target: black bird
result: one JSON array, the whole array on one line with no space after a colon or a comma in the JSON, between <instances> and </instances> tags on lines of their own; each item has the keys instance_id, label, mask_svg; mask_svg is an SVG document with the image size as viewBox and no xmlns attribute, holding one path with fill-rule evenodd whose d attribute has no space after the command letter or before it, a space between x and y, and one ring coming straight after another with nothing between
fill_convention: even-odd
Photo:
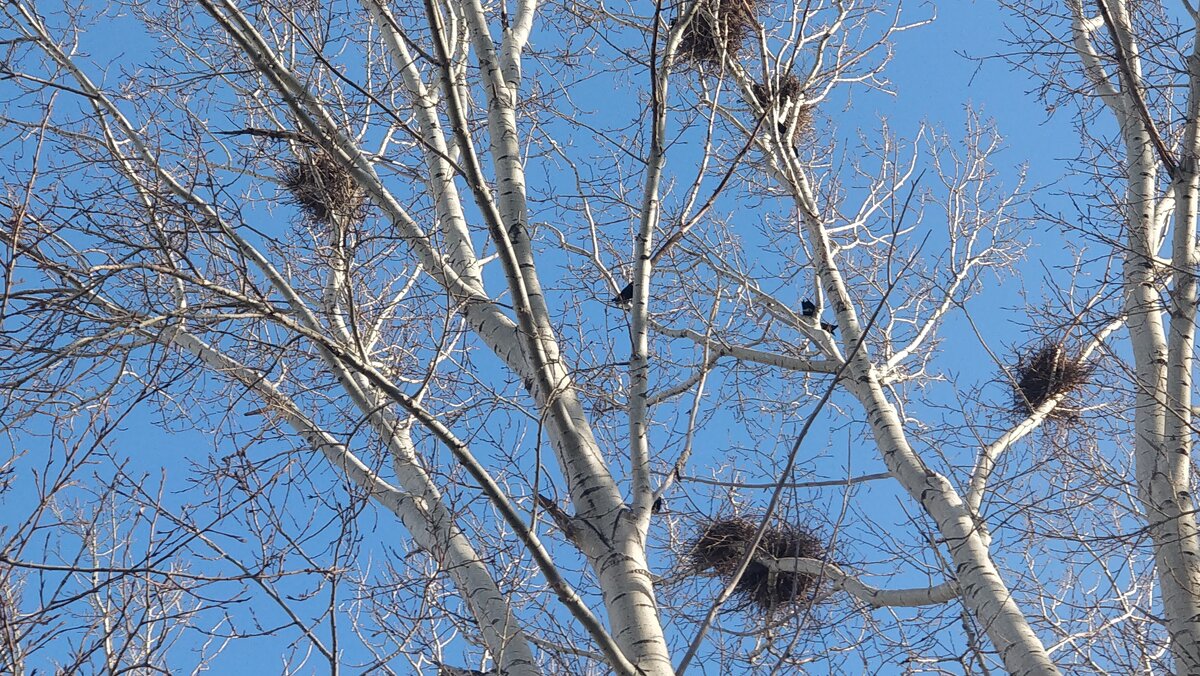
<instances>
[{"instance_id":1,"label":"black bird","mask_svg":"<svg viewBox=\"0 0 1200 676\"><path fill-rule=\"evenodd\" d=\"M664 498L660 496L654 502L652 506L652 513L657 514L666 511L666 506Z\"/></svg>"},{"instance_id":2,"label":"black bird","mask_svg":"<svg viewBox=\"0 0 1200 676\"><path fill-rule=\"evenodd\" d=\"M785 145L788 145L793 151L793 153L798 159L800 156L798 149L794 144L788 142L788 134L789 126L783 122L779 122L777 126L780 142Z\"/></svg>"},{"instance_id":3,"label":"black bird","mask_svg":"<svg viewBox=\"0 0 1200 676\"><path fill-rule=\"evenodd\" d=\"M805 317L815 317L817 309L814 303L806 299L802 301L802 315Z\"/></svg>"},{"instance_id":4,"label":"black bird","mask_svg":"<svg viewBox=\"0 0 1200 676\"><path fill-rule=\"evenodd\" d=\"M822 321L821 324L821 328L828 333L833 334L838 329L837 325L830 323Z\"/></svg>"},{"instance_id":5,"label":"black bird","mask_svg":"<svg viewBox=\"0 0 1200 676\"><path fill-rule=\"evenodd\" d=\"M634 293L634 287L633 283L629 283L626 287L623 288L619 295L615 296L611 301L616 304L622 305L631 301Z\"/></svg>"}]
</instances>

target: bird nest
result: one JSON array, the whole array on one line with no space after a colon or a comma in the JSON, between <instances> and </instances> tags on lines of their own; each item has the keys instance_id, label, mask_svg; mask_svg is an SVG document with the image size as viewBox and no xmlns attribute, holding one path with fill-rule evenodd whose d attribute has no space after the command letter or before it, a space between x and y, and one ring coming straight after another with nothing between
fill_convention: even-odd
<instances>
[{"instance_id":1,"label":"bird nest","mask_svg":"<svg viewBox=\"0 0 1200 676\"><path fill-rule=\"evenodd\" d=\"M759 0L701 0L701 5L696 11L683 33L679 49L683 57L694 62L721 64L722 56L735 57L743 45L751 29L755 26Z\"/></svg>"},{"instance_id":2,"label":"bird nest","mask_svg":"<svg viewBox=\"0 0 1200 676\"><path fill-rule=\"evenodd\" d=\"M1064 397L1086 385L1092 373L1092 367L1076 357L1070 356L1062 343L1046 341L1017 355L1017 364L1015 368L1012 401L1012 412L1017 415L1028 416L1037 408L1053 397ZM1061 402L1048 416L1054 420L1069 420L1076 417L1078 410Z\"/></svg>"},{"instance_id":3,"label":"bird nest","mask_svg":"<svg viewBox=\"0 0 1200 676\"><path fill-rule=\"evenodd\" d=\"M753 83L749 86L756 99L765 108L775 101L798 100L802 92L802 83L798 77L790 73L775 82Z\"/></svg>"},{"instance_id":4,"label":"bird nest","mask_svg":"<svg viewBox=\"0 0 1200 676\"><path fill-rule=\"evenodd\" d=\"M317 151L296 161L288 162L281 171L281 180L292 201L310 221L327 225L338 219L349 221L361 221L366 215L367 196L348 169L338 160L327 153Z\"/></svg>"},{"instance_id":5,"label":"bird nest","mask_svg":"<svg viewBox=\"0 0 1200 676\"><path fill-rule=\"evenodd\" d=\"M801 139L813 127L813 106L799 103L802 97L803 89L800 79L794 75L788 74L777 82L754 83L750 85L753 95L768 116L773 105L782 116L777 130L781 138L787 141L793 146L797 145Z\"/></svg>"},{"instance_id":6,"label":"bird nest","mask_svg":"<svg viewBox=\"0 0 1200 676\"><path fill-rule=\"evenodd\" d=\"M819 585L818 576L806 573L773 570L762 560L786 558L807 558L824 560L828 553L821 540L808 530L794 525L781 524L768 526L753 556L735 587L735 595L740 601L735 609L740 610L753 607L769 613L783 609L805 605L812 601ZM694 573L711 570L727 582L734 575L743 556L759 528L759 520L735 517L707 523L691 543L690 570Z\"/></svg>"}]
</instances>

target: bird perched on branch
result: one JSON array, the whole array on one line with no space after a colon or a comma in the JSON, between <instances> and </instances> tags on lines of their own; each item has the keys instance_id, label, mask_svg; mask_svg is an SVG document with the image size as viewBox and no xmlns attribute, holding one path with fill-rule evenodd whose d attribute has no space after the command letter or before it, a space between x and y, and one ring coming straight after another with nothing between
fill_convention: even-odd
<instances>
[{"instance_id":1,"label":"bird perched on branch","mask_svg":"<svg viewBox=\"0 0 1200 676\"><path fill-rule=\"evenodd\" d=\"M634 291L634 287L633 283L630 283L624 287L620 293L612 299L612 302L618 305L623 305L632 301Z\"/></svg>"},{"instance_id":2,"label":"bird perched on branch","mask_svg":"<svg viewBox=\"0 0 1200 676\"><path fill-rule=\"evenodd\" d=\"M802 310L802 316L809 318L816 318L818 309L816 305L808 299L804 299L801 304ZM832 334L837 330L837 325L820 320L819 324L822 330Z\"/></svg>"},{"instance_id":3,"label":"bird perched on branch","mask_svg":"<svg viewBox=\"0 0 1200 676\"><path fill-rule=\"evenodd\" d=\"M792 150L794 155L799 159L800 155L798 148L793 143L789 143L788 140L791 137L789 125L782 122L777 124L778 136L782 143L789 146Z\"/></svg>"}]
</instances>

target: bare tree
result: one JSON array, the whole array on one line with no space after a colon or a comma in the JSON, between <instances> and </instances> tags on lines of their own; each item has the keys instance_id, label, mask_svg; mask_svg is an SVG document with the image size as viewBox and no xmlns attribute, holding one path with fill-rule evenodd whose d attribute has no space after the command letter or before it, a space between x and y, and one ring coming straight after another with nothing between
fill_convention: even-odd
<instances>
[{"instance_id":1,"label":"bare tree","mask_svg":"<svg viewBox=\"0 0 1200 676\"><path fill-rule=\"evenodd\" d=\"M1124 378L1133 396L1131 439L1139 521L1152 540L1145 549L1151 552L1165 638L1176 674L1200 672L1200 536L1197 532L1191 468L1196 301L1197 115L1200 110L1200 55L1196 53L1195 28L1200 16L1188 2L1178 9L1165 3L1102 2L1012 3L1017 15L1030 20L1017 38L1025 59L1020 61L1043 80L1042 96L1056 109L1075 113L1086 160L1076 163L1076 171L1087 178L1086 189L1078 189L1077 203L1087 205L1079 232L1110 251L1110 264L1120 292L1119 311L1127 320L1132 361Z\"/></svg>"},{"instance_id":2,"label":"bare tree","mask_svg":"<svg viewBox=\"0 0 1200 676\"><path fill-rule=\"evenodd\" d=\"M989 122L970 112L961 137L929 126L905 141L884 125L853 142L836 122L848 96L887 89L885 70L894 40L927 19L872 0L793 3L710 0L652 7L427 0L415 5L236 2L49 9L16 0L5 4L6 152L3 325L4 426L28 451L12 458L28 512L7 522L0 554L4 659L16 671L36 658L72 669L198 671L216 664L231 643L269 639L282 670L439 672L680 674L702 660L722 671L878 670L1059 673L1052 652L1099 671L1127 665L1108 645L1139 645L1151 665L1162 639L1138 630L1141 588L1113 575L1100 589L1063 559L1057 581L1042 580L1040 519L1059 516L1030 492L1008 494L1029 473L1054 490L1049 471L1013 458L1030 434L1081 415L1076 397L1116 329L1128 323L1137 356L1138 465L1160 571L1189 570L1186 496L1193 286L1178 292L1178 352L1147 352L1162 270L1147 247L1166 231L1156 205L1128 246L1126 313L1102 317L1104 289L1066 294L1040 328L1048 341L1012 363L987 364L985 393L945 383L938 334L950 317L972 323L971 300L1013 268L1026 251L1022 177L1003 187L993 164L1002 143ZM95 26L137 35L132 54L93 55ZM172 434L171 448L144 449L125 428L154 425ZM1065 506L1067 524L1102 518L1103 507ZM1142 171L1158 167L1154 134L1141 134ZM1198 615L1167 601L1170 634ZM1123 108L1123 128L1155 129L1137 109ZM1015 400L998 414L984 405L997 389ZM1077 593L1087 599L1064 620L1054 608ZM1187 239L1171 269L1194 268ZM1089 529L1072 556L1091 557ZM1118 12L1113 35L1132 33ZM1174 158L1170 176L1191 186Z\"/></svg>"}]
</instances>

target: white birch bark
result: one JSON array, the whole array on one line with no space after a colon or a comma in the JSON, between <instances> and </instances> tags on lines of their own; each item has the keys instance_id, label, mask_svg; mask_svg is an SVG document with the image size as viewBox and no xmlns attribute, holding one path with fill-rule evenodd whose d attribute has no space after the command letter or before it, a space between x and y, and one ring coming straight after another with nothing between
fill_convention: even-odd
<instances>
[{"instance_id":1,"label":"white birch bark","mask_svg":"<svg viewBox=\"0 0 1200 676\"><path fill-rule=\"evenodd\" d=\"M1171 189L1175 199L1171 262L1173 287L1169 295L1168 361L1166 379L1163 447L1155 454L1154 469L1149 478L1149 517L1156 536L1158 571L1177 672L1200 673L1200 543L1190 476L1194 433L1192 400L1197 303L1197 268L1200 263L1196 247L1198 209L1200 140L1196 126L1200 125L1200 55L1194 44L1187 66L1189 89L1185 132ZM1157 235L1152 224L1146 224L1144 241L1151 246ZM1146 460L1139 454L1139 466ZM1139 359L1139 374L1143 373Z\"/></svg>"},{"instance_id":2,"label":"white birch bark","mask_svg":"<svg viewBox=\"0 0 1200 676\"><path fill-rule=\"evenodd\" d=\"M198 357L218 374L238 380L255 392L301 437L378 503L397 517L419 546L429 552L453 581L474 617L497 665L506 674L541 674L529 644L509 604L467 537L458 527L435 484L416 462L407 427L395 421L388 425L378 407L372 421L383 435L396 460L395 470L404 490L386 482L341 443L310 420L288 397L277 390L269 380L186 332L168 332L171 342Z\"/></svg>"},{"instance_id":3,"label":"white birch bark","mask_svg":"<svg viewBox=\"0 0 1200 676\"><path fill-rule=\"evenodd\" d=\"M1055 674L1059 672L1030 626L991 557L985 535L948 478L929 469L907 443L901 422L879 383L873 368L863 357L862 363L851 366L848 385L866 409L867 419L886 465L910 496L919 503L937 525L951 555L963 601L979 621L1011 674ZM847 312L838 314L843 322Z\"/></svg>"},{"instance_id":4,"label":"white birch bark","mask_svg":"<svg viewBox=\"0 0 1200 676\"><path fill-rule=\"evenodd\" d=\"M509 244L513 260L506 271L519 314L527 313L528 322L521 320L528 361L535 371L531 389L541 408L547 411L548 434L568 482L578 518L591 522L588 529L594 533L612 533L583 548L598 576L609 616L612 634L629 660L646 674L671 673L671 665L650 579L643 531L649 509L643 509L642 523L632 520L601 455L560 352L538 275L532 244L529 239L524 170L522 166L515 108L520 85L520 56L532 24L535 2L520 2L513 28L504 32L499 54L494 47L483 9L478 2L468 0L458 5L470 28L475 56L484 75L492 160L497 172L498 216L500 229L493 230L494 237ZM636 452L632 460L635 475L643 475ZM635 491L649 507L648 483L646 490ZM432 3L427 3L427 14L436 22Z\"/></svg>"},{"instance_id":5,"label":"white birch bark","mask_svg":"<svg viewBox=\"0 0 1200 676\"><path fill-rule=\"evenodd\" d=\"M478 0L424 3L435 46L435 72L424 76L413 57L417 50L383 0L361 0L411 101L435 224L425 228L389 193L374 164L270 42L232 0L201 0L201 4L285 102L287 115L345 165L411 249L421 268L447 292L448 305L531 393L572 502L574 517L554 514L559 526L588 559L608 611L607 631L559 573L534 530L522 524L522 514L450 427L380 371L351 317L351 265L337 238L326 244L340 256L329 271L319 312L290 284L285 264L272 261L214 208L161 166L132 123L42 34L43 45L76 79L104 120L111 119L123 138L111 146L114 157L127 161L120 148L131 146L173 195L198 210L215 233L286 301L286 310L208 279L189 282L253 312L274 328L316 346L320 367L337 378L345 397L390 453L396 482L391 484L311 419L276 386L179 325L169 339L219 373L243 383L376 502L395 514L456 582L501 673L537 673L534 654L511 606L450 511L432 475L423 467L409 434L410 424L423 424L479 483L566 606L590 633L617 673L671 674L671 660L645 548L652 501L649 395L651 336L677 337L704 347L705 367L726 356L787 371L832 374L848 360L844 384L862 405L886 468L936 524L954 563L954 579L928 588L884 590L862 583L831 564L786 558L772 564L827 575L838 589L877 606L919 606L961 598L991 638L1011 674L1057 674L993 560L978 513L997 455L1039 422L1037 417L985 451L964 499L945 476L931 470L912 445L886 387L890 370L924 349L970 270L965 268L913 340L878 366L861 342L865 334L804 169L784 139L770 140L783 185L792 190L807 241L815 253L818 281L842 328L842 346L814 317L801 317L747 279L736 280L775 320L810 337L820 358L726 343L722 335L660 326L650 316L651 253L662 211L661 178L666 159L666 88L671 46L662 71L653 75L652 133L634 251L629 437L630 504L595 436L553 323L529 233L529 208L517 103L521 92L522 53L532 30L537 3L524 0L496 44L484 5ZM1138 456L1151 462L1143 476L1148 511L1168 517L1154 529L1162 569L1193 576L1196 536L1187 489L1196 285L1190 276L1175 288L1170 335L1153 318L1141 320L1142 344L1154 358L1138 368L1152 409L1139 424L1149 435ZM1130 261L1130 306L1138 311L1156 307L1152 243L1158 218L1152 208L1137 242L1146 256ZM503 269L513 315L489 297L483 278L468 211L483 219ZM475 150L468 121L475 89L463 85L462 51L468 43L481 75L489 134L486 151ZM1169 615L1183 636L1197 620L1193 578L1181 578L1171 596ZM1194 222L1199 182L1189 168L1175 184L1176 221ZM1197 262L1191 227L1176 229L1175 266L1193 271ZM822 59L843 25L836 20L818 35L808 79L831 64ZM1153 178L1130 190L1130 204L1153 204ZM1143 138L1132 166L1152 176L1153 153ZM691 2L667 42L677 46L681 30L699 4ZM776 125L785 121L772 111L766 134L775 135ZM147 266L148 270L170 279L179 272ZM851 64L861 57L839 53L836 58ZM453 27L442 26L443 13L450 13Z\"/></svg>"},{"instance_id":6,"label":"white birch bark","mask_svg":"<svg viewBox=\"0 0 1200 676\"><path fill-rule=\"evenodd\" d=\"M991 557L985 535L959 494L946 477L930 469L909 444L901 421L884 391L868 350L854 347L864 339L864 329L834 257L804 172L786 152L782 160L792 165L793 190L798 212L811 246L817 275L837 317L848 352L849 364L844 377L846 386L864 408L878 450L890 473L935 522L955 565L956 580L964 602L985 629L1009 673L1016 675L1055 674L1059 672L1022 612Z\"/></svg>"},{"instance_id":7,"label":"white birch bark","mask_svg":"<svg viewBox=\"0 0 1200 676\"><path fill-rule=\"evenodd\" d=\"M392 451L397 474L406 491L390 486L332 437L316 428L289 400L262 377L184 331L173 331L172 341L198 357L217 372L243 382L273 406L300 436L319 450L350 479L368 491L369 495L396 515L422 547L431 552L455 582L475 618L495 661L506 673L535 674L539 672L530 647L510 607L464 533L457 526L436 485L416 460L406 427L380 409L377 400L363 392L337 359L328 354L325 360ZM51 56L74 74L81 87L91 94L99 109L112 119L140 153L143 161L150 166L182 197L207 210L206 206L165 172L118 110L62 52L55 49L49 35L40 31ZM233 235L234 244L259 265L312 330L317 330L316 317L301 311L305 305L258 252L246 242ZM116 147L111 150L131 180L138 181L136 172ZM42 28L32 13L22 12L32 29Z\"/></svg>"},{"instance_id":8,"label":"white birch bark","mask_svg":"<svg viewBox=\"0 0 1200 676\"><path fill-rule=\"evenodd\" d=\"M450 151L436 107L434 93L423 80L394 16L386 4L380 0L362 0L361 4L372 17L384 38L393 66L402 74L404 84L414 104L427 171L427 189L435 201L439 231L446 237L448 263L475 289L483 293L483 284L467 221L463 211Z\"/></svg>"},{"instance_id":9,"label":"white birch bark","mask_svg":"<svg viewBox=\"0 0 1200 676\"><path fill-rule=\"evenodd\" d=\"M1086 16L1082 3L1072 0L1074 45L1090 84L1119 122L1125 153L1125 246L1122 265L1127 322L1135 363L1134 452L1138 489L1153 542L1156 571L1174 662L1179 673L1200 673L1200 542L1190 484L1193 359L1196 311L1196 293L1197 143L1198 68L1195 50L1188 60L1188 113L1178 160L1165 155L1165 144L1148 117L1138 43L1130 22L1131 11L1125 2L1101 1L1098 17ZM1172 279L1169 326L1165 326L1158 259L1164 215L1155 212L1160 203L1157 183L1163 163L1170 175L1174 206L1174 228L1171 257ZM1111 73L1093 45L1094 32L1107 29L1115 51Z\"/></svg>"}]
</instances>

